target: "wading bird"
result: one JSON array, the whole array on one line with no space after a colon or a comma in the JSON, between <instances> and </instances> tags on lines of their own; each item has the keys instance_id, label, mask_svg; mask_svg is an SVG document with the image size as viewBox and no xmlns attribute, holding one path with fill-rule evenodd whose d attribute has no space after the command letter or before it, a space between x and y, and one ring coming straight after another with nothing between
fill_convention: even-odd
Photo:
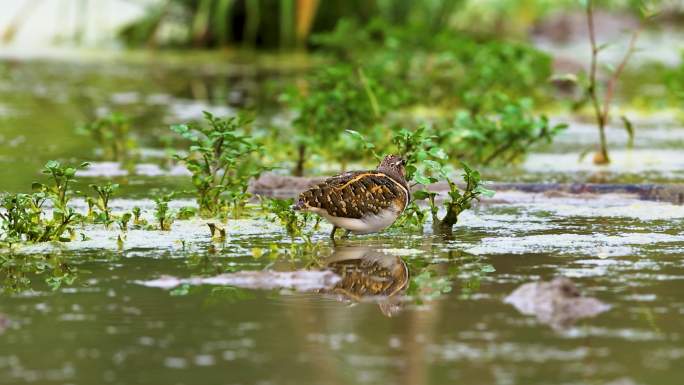
<instances>
[{"instance_id":1,"label":"wading bird","mask_svg":"<svg viewBox=\"0 0 684 385\"><path fill-rule=\"evenodd\" d=\"M346 229L345 236L350 232L356 234L366 234L380 231L392 225L410 202L410 190L405 177L405 162L401 157L394 155L387 155L375 170L359 171L352 171L331 177L301 193L293 209L317 213L331 223L333 227L330 237L334 240L335 233L338 228Z\"/></svg>"}]
</instances>

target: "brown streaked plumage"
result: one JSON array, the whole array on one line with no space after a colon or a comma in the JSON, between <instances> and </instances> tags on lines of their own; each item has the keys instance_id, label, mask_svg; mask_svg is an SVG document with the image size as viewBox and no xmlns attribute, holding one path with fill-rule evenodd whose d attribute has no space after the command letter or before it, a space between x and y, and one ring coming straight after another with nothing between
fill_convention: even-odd
<instances>
[{"instance_id":1,"label":"brown streaked plumage","mask_svg":"<svg viewBox=\"0 0 684 385\"><path fill-rule=\"evenodd\" d=\"M376 170L358 171L347 172L327 179L300 194L298 201L292 208L315 212L324 217L333 224L332 238L338 227L359 234L369 233L379 231L392 224L405 208L410 199L410 190L404 175L404 162L402 158L394 155L386 156Z\"/></svg>"}]
</instances>

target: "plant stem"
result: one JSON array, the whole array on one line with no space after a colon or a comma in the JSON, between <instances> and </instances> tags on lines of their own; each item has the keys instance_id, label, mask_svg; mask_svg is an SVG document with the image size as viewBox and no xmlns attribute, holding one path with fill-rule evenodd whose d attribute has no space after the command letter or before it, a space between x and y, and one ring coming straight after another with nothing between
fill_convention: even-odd
<instances>
[{"instance_id":1,"label":"plant stem","mask_svg":"<svg viewBox=\"0 0 684 385\"><path fill-rule=\"evenodd\" d=\"M636 41L642 29L643 23L632 35L625 55L608 81L603 103L603 114L605 120L609 120L610 106L614 93L614 89L618 79L624 70L627 63L635 50Z\"/></svg>"},{"instance_id":2,"label":"plant stem","mask_svg":"<svg viewBox=\"0 0 684 385\"><path fill-rule=\"evenodd\" d=\"M601 48L597 46L594 25L593 0L588 0L586 10L589 35L592 53L589 80L589 93L595 113L599 130L599 156L594 158L594 162L598 164L606 164L611 162L608 153L605 127L610 118L610 108L617 82L627 64L634 52L636 47L636 42L643 28L644 24L640 24L637 30L633 32L626 52L619 64L608 80L603 98L602 105L598 95L596 75L597 77L597 60L598 54Z\"/></svg>"},{"instance_id":3,"label":"plant stem","mask_svg":"<svg viewBox=\"0 0 684 385\"><path fill-rule=\"evenodd\" d=\"M592 102L599 130L599 152L601 156L598 163L609 163L610 161L607 148L605 130L605 117L600 104L597 87L597 68L598 54L600 50L596 42L594 22L593 1L588 0L586 8L586 12L589 37L591 49L591 61L590 66L588 91Z\"/></svg>"}]
</instances>

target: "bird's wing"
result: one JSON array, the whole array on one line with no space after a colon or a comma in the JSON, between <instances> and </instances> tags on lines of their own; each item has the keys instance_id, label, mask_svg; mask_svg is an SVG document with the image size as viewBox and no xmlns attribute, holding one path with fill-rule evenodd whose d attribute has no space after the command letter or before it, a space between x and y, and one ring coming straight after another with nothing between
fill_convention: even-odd
<instances>
[{"instance_id":1,"label":"bird's wing","mask_svg":"<svg viewBox=\"0 0 684 385\"><path fill-rule=\"evenodd\" d=\"M358 171L345 173L332 177L304 192L300 195L300 199L306 206L325 209L329 215L348 218L360 218L372 214L377 214L382 210L394 205L403 210L408 201L406 188L385 174L377 171Z\"/></svg>"}]
</instances>

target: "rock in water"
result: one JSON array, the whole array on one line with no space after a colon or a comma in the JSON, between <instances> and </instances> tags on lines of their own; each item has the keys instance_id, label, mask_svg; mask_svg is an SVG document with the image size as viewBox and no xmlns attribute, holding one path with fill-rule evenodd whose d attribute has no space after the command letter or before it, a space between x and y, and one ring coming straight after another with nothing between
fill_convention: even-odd
<instances>
[{"instance_id":1,"label":"rock in water","mask_svg":"<svg viewBox=\"0 0 684 385\"><path fill-rule=\"evenodd\" d=\"M569 326L579 319L595 316L610 309L610 305L604 303L595 298L581 296L580 292L570 279L563 277L558 277L549 282L535 282L523 284L503 300L512 305L520 312L527 315L535 315L540 322L547 324L556 329L561 329Z\"/></svg>"}]
</instances>

